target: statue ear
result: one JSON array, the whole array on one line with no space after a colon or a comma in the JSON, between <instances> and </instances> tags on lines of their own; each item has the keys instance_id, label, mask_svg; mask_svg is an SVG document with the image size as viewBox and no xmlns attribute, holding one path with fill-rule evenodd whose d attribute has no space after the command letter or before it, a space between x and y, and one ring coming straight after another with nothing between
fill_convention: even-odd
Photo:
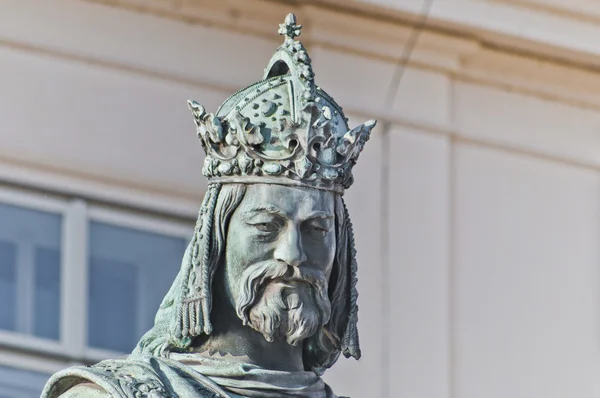
<instances>
[{"instance_id":1,"label":"statue ear","mask_svg":"<svg viewBox=\"0 0 600 398\"><path fill-rule=\"evenodd\" d=\"M358 323L358 308L357 301L358 295L357 286L357 270L356 253L352 223L346 206L342 198L342 203L344 214L344 221L346 241L345 249L346 251L346 261L344 265L348 276L348 282L347 299L349 311L348 319L344 335L342 339L341 349L345 357L353 357L358 360L361 356L357 323Z\"/></svg>"}]
</instances>

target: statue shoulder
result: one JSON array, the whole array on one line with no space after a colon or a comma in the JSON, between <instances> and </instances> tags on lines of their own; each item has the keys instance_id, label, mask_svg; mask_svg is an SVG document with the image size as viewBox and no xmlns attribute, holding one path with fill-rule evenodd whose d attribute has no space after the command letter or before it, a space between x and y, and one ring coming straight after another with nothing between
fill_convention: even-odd
<instances>
[{"instance_id":1,"label":"statue shoulder","mask_svg":"<svg viewBox=\"0 0 600 398\"><path fill-rule=\"evenodd\" d=\"M96 385L91 383L85 383L74 386L67 391L59 396L58 398L110 398L110 395L105 391Z\"/></svg>"},{"instance_id":2,"label":"statue shoulder","mask_svg":"<svg viewBox=\"0 0 600 398\"><path fill-rule=\"evenodd\" d=\"M81 366L65 369L53 375L47 383L42 393L41 398L58 398L93 397L127 398L133 396L150 396L154 397L173 396L162 380L148 364L129 361L122 359L104 361L92 366Z\"/></svg>"},{"instance_id":3,"label":"statue shoulder","mask_svg":"<svg viewBox=\"0 0 600 398\"><path fill-rule=\"evenodd\" d=\"M177 362L168 359L145 356L132 356L126 359L107 360L92 366L82 366L65 369L53 375L47 383L40 398L129 398L133 397L162 398L176 398L193 396L197 397L218 398L226 398L231 396L221 389L208 378Z\"/></svg>"}]
</instances>

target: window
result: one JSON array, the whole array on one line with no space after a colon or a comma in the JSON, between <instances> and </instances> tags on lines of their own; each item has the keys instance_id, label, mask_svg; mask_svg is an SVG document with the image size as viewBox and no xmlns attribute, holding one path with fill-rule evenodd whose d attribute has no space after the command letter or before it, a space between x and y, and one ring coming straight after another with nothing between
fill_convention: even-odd
<instances>
[{"instance_id":1,"label":"window","mask_svg":"<svg viewBox=\"0 0 600 398\"><path fill-rule=\"evenodd\" d=\"M0 398L14 398L37 397L51 373L71 365L93 363L108 357L116 357L131 352L140 337L153 326L154 318L162 299L170 287L179 269L186 246L193 232L193 219L186 221L136 211L103 206L78 199L61 198L24 192L0 186Z\"/></svg>"}]
</instances>

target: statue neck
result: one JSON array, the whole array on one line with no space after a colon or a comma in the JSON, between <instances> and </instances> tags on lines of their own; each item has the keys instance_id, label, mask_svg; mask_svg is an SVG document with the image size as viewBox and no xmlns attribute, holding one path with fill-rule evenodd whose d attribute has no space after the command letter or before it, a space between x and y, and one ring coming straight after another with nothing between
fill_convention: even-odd
<instances>
[{"instance_id":1,"label":"statue neck","mask_svg":"<svg viewBox=\"0 0 600 398\"><path fill-rule=\"evenodd\" d=\"M211 317L213 332L208 336L199 337L194 344L193 352L197 353L201 356L252 364L266 369L284 371L304 371L303 360L303 344L293 347L283 339L269 343L261 334L250 327L242 324L229 300L219 297L215 297L213 310L211 312Z\"/></svg>"}]
</instances>

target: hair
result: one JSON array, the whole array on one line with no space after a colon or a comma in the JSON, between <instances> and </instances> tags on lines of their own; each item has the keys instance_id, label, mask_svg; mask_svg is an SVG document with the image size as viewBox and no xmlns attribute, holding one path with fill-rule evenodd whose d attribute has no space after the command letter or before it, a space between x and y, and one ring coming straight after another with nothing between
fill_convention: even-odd
<instances>
[{"instance_id":1,"label":"hair","mask_svg":"<svg viewBox=\"0 0 600 398\"><path fill-rule=\"evenodd\" d=\"M193 343L194 337L204 334L208 335L212 333L210 314L212 306L212 282L217 268L223 259L229 220L245 195L246 184L211 184L204 198L192 238L183 257L180 271L161 304L155 318L155 324L138 342L133 354L148 354L165 358L171 352L186 351ZM357 326L357 268L352 227L347 209L340 194L335 194L336 236L336 253L328 287L328 296L331 303L331 315L328 323L304 342L303 355L305 370L323 371L335 364L341 352L347 357L361 358Z\"/></svg>"}]
</instances>

